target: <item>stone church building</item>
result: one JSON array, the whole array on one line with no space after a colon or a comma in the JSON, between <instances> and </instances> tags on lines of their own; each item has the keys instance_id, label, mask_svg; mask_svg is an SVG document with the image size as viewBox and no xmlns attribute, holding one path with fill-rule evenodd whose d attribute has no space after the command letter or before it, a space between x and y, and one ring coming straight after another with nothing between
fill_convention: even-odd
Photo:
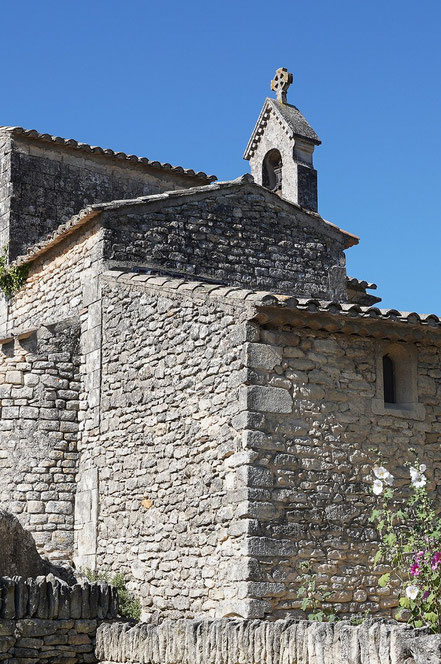
<instances>
[{"instance_id":1,"label":"stone church building","mask_svg":"<svg viewBox=\"0 0 441 664\"><path fill-rule=\"evenodd\" d=\"M376 286L346 275L344 251L358 243L358 238L320 216L317 204L317 176L312 154L321 141L297 108L285 97L293 76L279 68L272 83L277 99L267 98L245 152L253 173L225 183L199 172L16 127L0 127L0 240L14 265L27 267L27 279L13 297L2 297L0 312L0 505L18 516L44 555L53 560L73 561L77 567L123 572L147 614L156 610L169 617L230 616L275 618L296 614L300 562L307 560L333 594L330 599L339 613L388 611L396 602L379 587L371 559L375 533L368 521L372 503L372 446L381 450L395 476L405 478L410 446L418 449L433 488L440 478L441 384L441 322L436 316L378 308L379 298L367 292Z\"/></svg>"}]
</instances>

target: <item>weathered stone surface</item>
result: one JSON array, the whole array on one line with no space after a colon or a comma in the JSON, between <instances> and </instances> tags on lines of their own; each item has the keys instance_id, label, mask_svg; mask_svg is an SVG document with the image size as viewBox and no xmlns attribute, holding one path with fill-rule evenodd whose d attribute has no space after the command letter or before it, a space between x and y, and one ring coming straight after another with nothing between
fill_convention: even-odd
<instances>
[{"instance_id":1,"label":"weathered stone surface","mask_svg":"<svg viewBox=\"0 0 441 664\"><path fill-rule=\"evenodd\" d=\"M212 279L231 286L328 299L340 299L346 297L346 282L343 251L347 238L318 217L314 217L247 180L242 180L209 187L191 196L184 193L181 198L140 202L131 208L106 208L102 221L105 228L103 254L105 258L119 264L147 264L151 269ZM340 278L335 277L331 286L329 278L330 271L337 266L340 270Z\"/></svg>"},{"instance_id":2,"label":"weathered stone surface","mask_svg":"<svg viewBox=\"0 0 441 664\"><path fill-rule=\"evenodd\" d=\"M84 151L78 152L56 143L47 143L17 135L12 136L7 132L0 130L0 157L8 166L8 180L3 187L0 181L0 202L4 202L6 228L9 232L0 239L2 246L9 243L12 257L22 253L25 247L35 243L90 203L147 195L167 190L180 189L205 184L206 180L170 170L149 169L129 161Z\"/></svg>"},{"instance_id":3,"label":"weathered stone surface","mask_svg":"<svg viewBox=\"0 0 441 664\"><path fill-rule=\"evenodd\" d=\"M244 388L243 398L244 402L249 410L261 411L271 413L291 413L293 408L293 400L291 394L285 389L277 387L255 386Z\"/></svg>"},{"instance_id":4,"label":"weathered stone surface","mask_svg":"<svg viewBox=\"0 0 441 664\"><path fill-rule=\"evenodd\" d=\"M94 642L98 621L94 619L75 620L69 599L74 595L75 588L59 581L52 574L36 579L25 579L21 577L8 578L0 577L0 661L27 664L45 662L79 664L97 662L94 653ZM97 584L87 584L92 604L89 613L96 613L100 609L101 618L105 620L116 616L117 604L115 589L111 590L113 606L109 607L109 587L104 582ZM43 600L47 617L43 619L33 615L36 601L32 599L32 604L25 602L25 598L29 598L36 596Z\"/></svg>"},{"instance_id":5,"label":"weathered stone surface","mask_svg":"<svg viewBox=\"0 0 441 664\"><path fill-rule=\"evenodd\" d=\"M2 350L0 356L0 502L33 535L37 550L55 562L75 559L77 567L121 573L141 600L144 616L274 618L299 616L299 564L307 559L332 595L328 598L337 613L346 615L368 611L390 615L397 599L377 590L378 570L371 570L376 537L367 519L372 506L370 446L380 447L392 472L403 482L403 462L411 445L419 449L435 492L441 470L439 443L441 419L440 323L434 317L400 316L393 312L364 311L329 302L348 302L343 249L356 240L323 219L253 183L249 175L232 182L124 202L102 203L67 222L46 242L41 236L84 203L120 192L131 196L138 191L128 172L125 190L120 169L98 175L98 156L79 164L64 145L63 160L56 145L31 150L30 142L19 138L12 146L0 130L1 169L0 210L2 228L21 220L23 233L14 238L21 247L36 235L42 240L32 254L28 279L15 297L1 303ZM31 619L97 620L118 614L115 592L107 588L97 604L96 590L79 584L71 590L47 577L40 583L5 587L5 617L19 619L26 607ZM412 387L394 408L385 406L380 365L394 338L400 339L401 377L412 376ZM282 147L295 161L296 185L309 189L301 171L306 159L313 183L312 161L296 136L290 136ZM261 145L279 135L280 126L270 114ZM21 197L9 195L20 177ZM154 190L159 192L172 181L165 176Z\"/></svg>"},{"instance_id":6,"label":"weathered stone surface","mask_svg":"<svg viewBox=\"0 0 441 664\"><path fill-rule=\"evenodd\" d=\"M8 399L3 399L0 427L0 502L2 509L15 514L17 518L0 513L0 541L5 542L4 556L0 557L0 575L35 576L52 572L68 581L74 580L72 573L62 568L53 568L37 556L37 552L55 561L71 559L73 540L73 501L75 489L75 468L78 455L76 445L77 412L75 408L79 402L78 362L77 352L78 330L74 322L42 328L16 345L11 354L0 353L0 387L12 387ZM22 387L8 381L17 371L11 367L20 367L19 373L27 384ZM67 385L74 389L66 390Z\"/></svg>"},{"instance_id":7,"label":"weathered stone surface","mask_svg":"<svg viewBox=\"0 0 441 664\"><path fill-rule=\"evenodd\" d=\"M24 529L16 517L0 508L0 540L1 544L0 567L0 576L20 576L31 577L49 573L50 569L49 563L41 558L37 551L35 542L31 534Z\"/></svg>"},{"instance_id":8,"label":"weathered stone surface","mask_svg":"<svg viewBox=\"0 0 441 664\"><path fill-rule=\"evenodd\" d=\"M158 625L142 625L131 627L126 624L104 624L98 629L96 651L99 660L105 664L129 662L141 664L204 664L215 659L223 664L235 664L239 662L258 664L278 664L283 661L298 664L439 664L441 649L441 635L424 635L424 631L411 629L393 622L366 622L359 626L355 626L348 622L324 623L301 621L286 621L267 622L258 620L240 621L230 619L219 621L165 621Z\"/></svg>"},{"instance_id":9,"label":"weathered stone surface","mask_svg":"<svg viewBox=\"0 0 441 664\"><path fill-rule=\"evenodd\" d=\"M245 359L247 366L253 368L271 370L282 362L282 348L279 348L265 344L255 343L245 344Z\"/></svg>"}]
</instances>

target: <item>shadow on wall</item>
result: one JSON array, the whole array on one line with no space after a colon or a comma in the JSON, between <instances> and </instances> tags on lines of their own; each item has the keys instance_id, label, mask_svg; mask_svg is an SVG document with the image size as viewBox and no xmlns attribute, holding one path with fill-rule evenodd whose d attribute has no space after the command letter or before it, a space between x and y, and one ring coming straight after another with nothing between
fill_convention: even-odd
<instances>
[{"instance_id":1,"label":"shadow on wall","mask_svg":"<svg viewBox=\"0 0 441 664\"><path fill-rule=\"evenodd\" d=\"M69 584L74 584L76 581L73 570L61 566L57 566L42 558L38 552L32 535L24 529L16 517L0 508L0 575L9 577L16 576L28 577L45 576L51 573L55 576Z\"/></svg>"}]
</instances>

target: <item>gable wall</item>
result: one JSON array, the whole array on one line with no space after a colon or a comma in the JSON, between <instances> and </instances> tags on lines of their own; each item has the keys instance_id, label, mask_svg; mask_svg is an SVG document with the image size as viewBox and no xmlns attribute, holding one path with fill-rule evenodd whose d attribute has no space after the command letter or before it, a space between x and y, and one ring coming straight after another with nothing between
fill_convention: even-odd
<instances>
[{"instance_id":1,"label":"gable wall","mask_svg":"<svg viewBox=\"0 0 441 664\"><path fill-rule=\"evenodd\" d=\"M13 137L12 144L10 180L12 184L10 204L11 210L8 240L12 259L23 253L25 248L37 242L89 204L125 198L131 198L176 189L184 189L204 183L200 179L173 173L165 170L149 169L140 165L91 153L81 152L21 137Z\"/></svg>"},{"instance_id":2,"label":"gable wall","mask_svg":"<svg viewBox=\"0 0 441 664\"><path fill-rule=\"evenodd\" d=\"M249 344L246 352L249 386L246 390L248 409L255 411L254 424L247 433L247 448L255 454L253 483L255 500L251 501L250 516L256 520L253 535L249 540L249 554L256 564L249 593L264 591L272 617L280 617L298 610L299 564L309 561L320 582L333 592L330 602L338 614L370 611L388 614L396 603L389 590L378 588L378 578L384 570L372 568L375 533L368 520L375 503L372 491L374 456L369 450L374 447L380 450L398 485L409 484L408 470L403 464L414 459L408 448L414 447L427 467L431 491L435 490L441 478L441 395L440 348L403 343L409 353L415 352L417 364L418 405L410 415L377 414L377 353L383 342L371 338L298 329L263 329L258 342Z\"/></svg>"},{"instance_id":3,"label":"gable wall","mask_svg":"<svg viewBox=\"0 0 441 664\"><path fill-rule=\"evenodd\" d=\"M344 238L339 232L325 226L324 221L308 215L300 209L280 203L275 195L262 193L254 187L239 186L236 190L222 189L167 201L103 212L103 223L107 230L104 251L105 258L118 264L129 262L135 265L151 267L215 280L225 284L247 288L346 301Z\"/></svg>"},{"instance_id":4,"label":"gable wall","mask_svg":"<svg viewBox=\"0 0 441 664\"><path fill-rule=\"evenodd\" d=\"M81 228L31 263L27 279L21 288L8 303L2 297L2 328L5 336L13 329L34 327L44 323L62 320L78 314L79 310L91 299L90 291L97 288L96 281L98 273L102 270L102 232L98 224L91 222L86 229Z\"/></svg>"}]
</instances>

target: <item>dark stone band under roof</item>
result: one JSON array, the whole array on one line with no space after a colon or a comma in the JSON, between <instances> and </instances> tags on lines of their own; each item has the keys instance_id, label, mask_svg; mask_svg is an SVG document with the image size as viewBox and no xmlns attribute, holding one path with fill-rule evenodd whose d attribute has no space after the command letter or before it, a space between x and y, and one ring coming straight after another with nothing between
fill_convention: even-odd
<instances>
[{"instance_id":1,"label":"dark stone band under roof","mask_svg":"<svg viewBox=\"0 0 441 664\"><path fill-rule=\"evenodd\" d=\"M23 128L16 126L0 126L0 131L6 131L15 136L15 135L55 144L85 152L98 154L117 159L125 160L152 168L172 171L174 173L194 178L198 178L206 182L212 182L218 179L216 175L208 175L204 172L200 171L196 172L192 169L186 169L180 166L172 166L171 164L150 160L145 157L141 157L134 155L129 155L123 152L117 152L111 149L105 149L98 146L92 146L86 143L80 142L73 139L67 139L49 134Z\"/></svg>"},{"instance_id":2,"label":"dark stone band under roof","mask_svg":"<svg viewBox=\"0 0 441 664\"><path fill-rule=\"evenodd\" d=\"M296 204L281 199L275 194L255 184L251 174L245 174L234 180L216 183L209 185L204 185L143 196L132 199L124 199L89 205L67 221L61 224L53 231L36 243L27 248L26 253L15 258L13 265L21 265L29 262L43 253L57 242L103 211L163 201L180 199L188 196L214 192L221 189L228 189L249 184L270 196L276 196L279 203L303 209ZM339 228L334 224L325 220L317 213L303 210L309 215L322 222L325 229L333 230L344 235L346 239L346 248L358 244L359 238Z\"/></svg>"}]
</instances>

